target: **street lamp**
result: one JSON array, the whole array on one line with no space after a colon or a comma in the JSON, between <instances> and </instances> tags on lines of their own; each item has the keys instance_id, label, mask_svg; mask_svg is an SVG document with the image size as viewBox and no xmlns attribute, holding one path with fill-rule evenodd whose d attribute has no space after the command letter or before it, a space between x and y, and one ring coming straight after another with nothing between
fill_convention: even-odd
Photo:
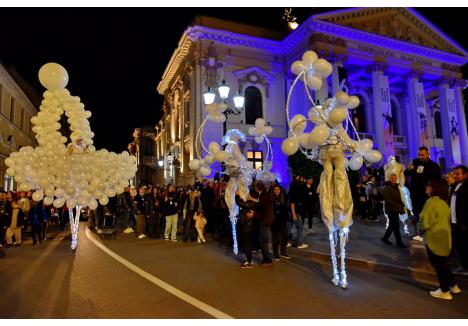
<instances>
[{"instance_id":1,"label":"street lamp","mask_svg":"<svg viewBox=\"0 0 468 326\"><path fill-rule=\"evenodd\" d=\"M158 166L161 167L163 167L164 163L163 160L159 160L158 162Z\"/></svg>"},{"instance_id":2,"label":"street lamp","mask_svg":"<svg viewBox=\"0 0 468 326\"><path fill-rule=\"evenodd\" d=\"M208 87L207 92L206 91L203 95L206 106L207 105L214 103L215 97L216 94L211 90L211 87Z\"/></svg>"}]
</instances>

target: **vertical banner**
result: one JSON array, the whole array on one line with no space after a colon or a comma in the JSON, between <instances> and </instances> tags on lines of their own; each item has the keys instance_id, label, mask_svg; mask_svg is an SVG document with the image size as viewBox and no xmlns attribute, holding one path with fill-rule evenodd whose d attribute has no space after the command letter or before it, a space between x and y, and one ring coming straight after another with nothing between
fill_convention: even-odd
<instances>
[{"instance_id":1,"label":"vertical banner","mask_svg":"<svg viewBox=\"0 0 468 326\"><path fill-rule=\"evenodd\" d=\"M414 87L415 101L418 119L418 128L419 142L420 146L424 146L429 147L429 142L427 126L427 114L423 83L418 82L414 82Z\"/></svg>"},{"instance_id":2,"label":"vertical banner","mask_svg":"<svg viewBox=\"0 0 468 326\"><path fill-rule=\"evenodd\" d=\"M456 105L455 96L455 91L448 87L445 91L446 105L447 109L449 126L448 127L450 132L449 132L451 140L452 150L453 156L453 160L455 165L461 164L461 156L459 135L459 131Z\"/></svg>"},{"instance_id":3,"label":"vertical banner","mask_svg":"<svg viewBox=\"0 0 468 326\"><path fill-rule=\"evenodd\" d=\"M379 75L379 82L378 80L379 87L379 91L380 105L383 118L383 123L384 145L385 145L384 152L384 156L386 160L389 156L395 156L394 133L394 124L395 122L392 115L392 111L391 104L388 77L383 75Z\"/></svg>"}]
</instances>

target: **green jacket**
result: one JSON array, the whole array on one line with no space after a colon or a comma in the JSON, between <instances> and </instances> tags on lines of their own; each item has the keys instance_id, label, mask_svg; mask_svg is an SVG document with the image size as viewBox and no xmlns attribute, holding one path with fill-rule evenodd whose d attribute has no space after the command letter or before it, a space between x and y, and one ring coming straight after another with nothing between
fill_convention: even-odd
<instances>
[{"instance_id":1,"label":"green jacket","mask_svg":"<svg viewBox=\"0 0 468 326\"><path fill-rule=\"evenodd\" d=\"M436 196L432 196L427 200L419 217L419 226L423 234L423 238L424 242L435 255L448 257L450 253L452 244L450 220L451 212L449 207L445 201Z\"/></svg>"}]
</instances>

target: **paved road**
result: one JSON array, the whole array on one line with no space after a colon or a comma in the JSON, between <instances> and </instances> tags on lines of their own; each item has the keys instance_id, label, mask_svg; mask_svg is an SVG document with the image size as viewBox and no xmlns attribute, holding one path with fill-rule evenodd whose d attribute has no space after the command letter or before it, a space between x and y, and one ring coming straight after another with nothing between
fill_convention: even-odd
<instances>
[{"instance_id":1,"label":"paved road","mask_svg":"<svg viewBox=\"0 0 468 326\"><path fill-rule=\"evenodd\" d=\"M119 235L118 240L103 240L106 247L145 271L206 304L234 318L437 318L468 318L468 295L462 294L450 302L437 300L426 294L430 287L394 276L371 273L359 270L349 270L350 289L345 290L332 286L329 281L330 267L298 257L276 263L273 268L260 268L257 264L253 270L241 270L235 257L226 249L215 243L200 244L194 243L175 243L149 239L138 240L130 235ZM78 251L74 254L70 251L68 239L49 240L37 246L25 245L19 248L0 249L0 318L20 317L51 318L214 318L205 312L155 285L121 264L100 249L86 237L83 224Z\"/></svg>"}]
</instances>

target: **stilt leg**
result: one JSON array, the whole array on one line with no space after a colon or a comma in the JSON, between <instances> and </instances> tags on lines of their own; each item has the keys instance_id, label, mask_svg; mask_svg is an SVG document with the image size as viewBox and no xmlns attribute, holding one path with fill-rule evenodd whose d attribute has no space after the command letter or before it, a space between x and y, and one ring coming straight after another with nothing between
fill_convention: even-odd
<instances>
[{"instance_id":1,"label":"stilt leg","mask_svg":"<svg viewBox=\"0 0 468 326\"><path fill-rule=\"evenodd\" d=\"M333 276L332 283L336 286L338 286L340 281L337 264L336 251L335 252L336 242L335 237L334 235L335 231L331 231L329 234L330 247L331 251L331 256L333 272Z\"/></svg>"},{"instance_id":2,"label":"stilt leg","mask_svg":"<svg viewBox=\"0 0 468 326\"><path fill-rule=\"evenodd\" d=\"M348 238L349 229L348 228L345 228L341 229L339 234L340 236L340 251L341 265L340 286L343 288L347 288L348 284L347 281L346 266L345 262L346 254L346 246Z\"/></svg>"},{"instance_id":3,"label":"stilt leg","mask_svg":"<svg viewBox=\"0 0 468 326\"><path fill-rule=\"evenodd\" d=\"M79 227L79 220L81 207L77 205L76 210L76 216L74 216L72 208L69 208L69 214L71 233L72 238L71 241L71 248L72 250L76 250L77 244L77 239Z\"/></svg>"},{"instance_id":4,"label":"stilt leg","mask_svg":"<svg viewBox=\"0 0 468 326\"><path fill-rule=\"evenodd\" d=\"M237 232L236 228L237 218L235 217L230 217L231 224L232 228L233 246L233 252L236 256L238 253L238 247L237 236Z\"/></svg>"}]
</instances>

